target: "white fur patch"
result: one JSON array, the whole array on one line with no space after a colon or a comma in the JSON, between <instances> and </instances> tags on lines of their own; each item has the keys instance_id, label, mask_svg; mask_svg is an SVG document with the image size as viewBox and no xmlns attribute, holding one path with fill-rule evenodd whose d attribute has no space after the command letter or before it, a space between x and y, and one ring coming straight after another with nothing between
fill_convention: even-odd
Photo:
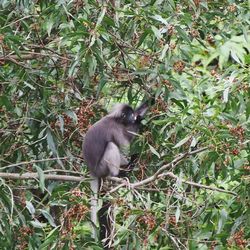
<instances>
[{"instance_id":1,"label":"white fur patch","mask_svg":"<svg viewBox=\"0 0 250 250\"><path fill-rule=\"evenodd\" d=\"M122 113L123 109L128 105L124 104L115 104L112 109L110 113L109 112L108 116L113 117L121 117L122 115Z\"/></svg>"}]
</instances>

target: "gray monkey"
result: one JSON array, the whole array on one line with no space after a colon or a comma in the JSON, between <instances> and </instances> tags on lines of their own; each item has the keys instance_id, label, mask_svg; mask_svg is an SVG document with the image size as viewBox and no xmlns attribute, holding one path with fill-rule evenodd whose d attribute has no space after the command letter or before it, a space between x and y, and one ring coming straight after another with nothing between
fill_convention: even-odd
<instances>
[{"instance_id":1,"label":"gray monkey","mask_svg":"<svg viewBox=\"0 0 250 250\"><path fill-rule=\"evenodd\" d=\"M91 220L95 226L97 223L97 208L98 194L100 182L100 179L108 176L118 176L120 171L120 167L129 164L122 152L124 150L128 150L129 146L135 135L138 131L140 123L148 108L147 102L145 102L136 109L134 111L128 104L117 104L111 112L93 125L90 128L86 133L83 145L83 152L86 163L92 177L91 188L94 195L91 200ZM94 229L93 233L93 237L97 237Z\"/></svg>"}]
</instances>

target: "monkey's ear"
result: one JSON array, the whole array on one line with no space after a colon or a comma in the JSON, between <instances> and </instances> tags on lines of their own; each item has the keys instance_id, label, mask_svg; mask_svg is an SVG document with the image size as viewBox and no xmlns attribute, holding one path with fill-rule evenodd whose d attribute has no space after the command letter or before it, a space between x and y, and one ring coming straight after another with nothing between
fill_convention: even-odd
<instances>
[{"instance_id":1,"label":"monkey's ear","mask_svg":"<svg viewBox=\"0 0 250 250\"><path fill-rule=\"evenodd\" d=\"M153 97L149 98L139 106L139 107L135 109L135 114L136 116L140 116L141 118L144 117L144 116L147 111L149 107L155 104L155 98L152 96Z\"/></svg>"},{"instance_id":2,"label":"monkey's ear","mask_svg":"<svg viewBox=\"0 0 250 250\"><path fill-rule=\"evenodd\" d=\"M145 103L141 104L138 108L135 109L135 116L138 117L142 117L140 118L144 117L144 116L148 109L148 105L146 101Z\"/></svg>"},{"instance_id":3,"label":"monkey's ear","mask_svg":"<svg viewBox=\"0 0 250 250\"><path fill-rule=\"evenodd\" d=\"M135 109L134 114L135 112L135 116L137 121L141 121L145 115L148 109L148 107L149 107L147 102L143 102L145 103L142 103L139 107Z\"/></svg>"}]
</instances>

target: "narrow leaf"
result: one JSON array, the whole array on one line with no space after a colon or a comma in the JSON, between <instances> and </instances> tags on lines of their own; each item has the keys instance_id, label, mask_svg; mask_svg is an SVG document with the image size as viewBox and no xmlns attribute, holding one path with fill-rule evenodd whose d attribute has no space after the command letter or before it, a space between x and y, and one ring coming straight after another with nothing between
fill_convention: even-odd
<instances>
[{"instance_id":1,"label":"narrow leaf","mask_svg":"<svg viewBox=\"0 0 250 250\"><path fill-rule=\"evenodd\" d=\"M180 216L181 211L179 206L178 205L175 213L176 224L177 223L178 223Z\"/></svg>"},{"instance_id":2,"label":"narrow leaf","mask_svg":"<svg viewBox=\"0 0 250 250\"><path fill-rule=\"evenodd\" d=\"M186 137L177 143L173 148L177 148L181 146L187 142L191 137L192 136L187 136L189 137Z\"/></svg>"},{"instance_id":3,"label":"narrow leaf","mask_svg":"<svg viewBox=\"0 0 250 250\"><path fill-rule=\"evenodd\" d=\"M35 209L33 205L30 201L26 201L26 207L31 215L34 215L35 211Z\"/></svg>"},{"instance_id":4,"label":"narrow leaf","mask_svg":"<svg viewBox=\"0 0 250 250\"><path fill-rule=\"evenodd\" d=\"M43 170L38 166L35 166L39 177L39 186L41 189L43 193L45 189L45 178Z\"/></svg>"},{"instance_id":5,"label":"narrow leaf","mask_svg":"<svg viewBox=\"0 0 250 250\"><path fill-rule=\"evenodd\" d=\"M45 210L41 210L41 211L43 215L48 221L52 227L56 227L56 225L53 218L50 213Z\"/></svg>"},{"instance_id":6,"label":"narrow leaf","mask_svg":"<svg viewBox=\"0 0 250 250\"><path fill-rule=\"evenodd\" d=\"M57 152L53 137L50 130L48 128L47 131L47 137L46 137L49 148L51 149L54 154L57 154Z\"/></svg>"},{"instance_id":7,"label":"narrow leaf","mask_svg":"<svg viewBox=\"0 0 250 250\"><path fill-rule=\"evenodd\" d=\"M151 152L159 158L160 158L160 154L156 151L154 147L149 144L148 144Z\"/></svg>"}]
</instances>

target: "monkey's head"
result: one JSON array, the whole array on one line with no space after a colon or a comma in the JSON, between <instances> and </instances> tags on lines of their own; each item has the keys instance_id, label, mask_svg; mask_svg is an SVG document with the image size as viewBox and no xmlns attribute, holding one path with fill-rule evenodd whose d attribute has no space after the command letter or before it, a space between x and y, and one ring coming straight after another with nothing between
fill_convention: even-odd
<instances>
[{"instance_id":1,"label":"monkey's head","mask_svg":"<svg viewBox=\"0 0 250 250\"><path fill-rule=\"evenodd\" d=\"M127 125L135 123L137 117L134 111L129 105L125 104L116 104L113 109L109 115L110 117L114 117L117 121L123 123L121 124Z\"/></svg>"}]
</instances>

